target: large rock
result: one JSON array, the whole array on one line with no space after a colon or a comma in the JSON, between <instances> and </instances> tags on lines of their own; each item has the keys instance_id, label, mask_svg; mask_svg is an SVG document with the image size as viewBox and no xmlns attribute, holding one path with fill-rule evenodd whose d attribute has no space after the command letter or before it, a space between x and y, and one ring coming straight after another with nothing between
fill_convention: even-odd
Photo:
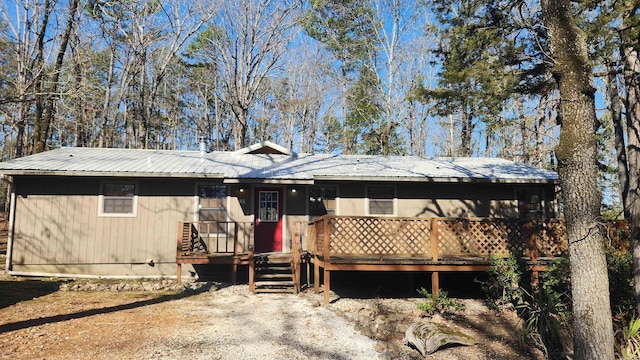
<instances>
[{"instance_id":1,"label":"large rock","mask_svg":"<svg viewBox=\"0 0 640 360\"><path fill-rule=\"evenodd\" d=\"M434 353L439 349L447 345L453 344L466 345L473 345L478 342L472 337L452 329L445 325L429 322L412 323L405 332L405 336L408 343L413 346L424 356Z\"/></svg>"}]
</instances>

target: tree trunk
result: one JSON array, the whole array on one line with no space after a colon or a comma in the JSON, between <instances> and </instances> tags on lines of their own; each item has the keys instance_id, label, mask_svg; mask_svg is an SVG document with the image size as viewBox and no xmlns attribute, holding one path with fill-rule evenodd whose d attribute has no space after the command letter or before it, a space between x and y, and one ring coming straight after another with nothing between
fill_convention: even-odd
<instances>
[{"instance_id":1,"label":"tree trunk","mask_svg":"<svg viewBox=\"0 0 640 360\"><path fill-rule=\"evenodd\" d=\"M99 138L98 147L109 147L112 143L107 137L107 132L110 114L111 94L115 64L115 55L116 49L114 45L110 46L109 60L109 64L106 81L104 94L104 98L102 110L102 122L101 126L99 130Z\"/></svg>"},{"instance_id":2,"label":"tree trunk","mask_svg":"<svg viewBox=\"0 0 640 360\"><path fill-rule=\"evenodd\" d=\"M629 177L627 158L625 147L624 128L622 120L622 111L617 82L617 76L615 64L615 60L611 59L605 63L607 71L607 75L605 79L606 83L606 92L609 99L609 108L611 113L614 132L614 138L618 168L619 188L625 219L629 218L627 197L628 197L629 188L628 175Z\"/></svg>"},{"instance_id":3,"label":"tree trunk","mask_svg":"<svg viewBox=\"0 0 640 360\"><path fill-rule=\"evenodd\" d=\"M601 198L597 185L597 149L595 135L596 118L593 81L584 32L577 26L572 16L572 8L569 0L543 0L541 4L543 19L547 28L551 52L554 62L553 74L560 89L561 105L560 110L563 122L556 152L558 160L570 257L574 323L574 359L614 359L614 342L608 284L608 277L604 246L604 239L598 226Z\"/></svg>"},{"instance_id":4,"label":"tree trunk","mask_svg":"<svg viewBox=\"0 0 640 360\"><path fill-rule=\"evenodd\" d=\"M35 144L34 152L38 153L44 151L49 137L50 128L53 121L53 115L55 108L55 104L57 96L55 94L58 88L58 84L66 50L73 27L75 23L75 17L78 7L78 0L71 1L66 25L53 69L53 75L50 81L50 86L40 130L38 133L34 132L37 140Z\"/></svg>"},{"instance_id":5,"label":"tree trunk","mask_svg":"<svg viewBox=\"0 0 640 360\"><path fill-rule=\"evenodd\" d=\"M628 194L627 199L629 220L631 227L631 237L633 252L633 261L636 305L638 313L640 313L640 192L640 174L637 173L640 169L640 64L637 50L632 47L623 48L624 73L624 77L626 92L625 102L627 122L627 135L628 143L627 150L629 175L628 180Z\"/></svg>"}]
</instances>

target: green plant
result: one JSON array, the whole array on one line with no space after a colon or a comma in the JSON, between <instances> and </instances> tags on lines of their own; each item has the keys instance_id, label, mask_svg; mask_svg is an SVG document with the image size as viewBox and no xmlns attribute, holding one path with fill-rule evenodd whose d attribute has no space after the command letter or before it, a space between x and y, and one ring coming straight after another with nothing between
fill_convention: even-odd
<instances>
[{"instance_id":1,"label":"green plant","mask_svg":"<svg viewBox=\"0 0 640 360\"><path fill-rule=\"evenodd\" d=\"M449 298L447 292L440 290L434 295L424 288L421 288L416 291L425 298L425 301L417 304L417 306L420 310L425 312L430 315L437 313L443 314L459 312L464 310L464 304Z\"/></svg>"},{"instance_id":2,"label":"green plant","mask_svg":"<svg viewBox=\"0 0 640 360\"><path fill-rule=\"evenodd\" d=\"M629 252L617 252L609 250L607 253L607 262L609 278L610 298L612 311L615 317L623 318L625 323L632 317L635 309L635 301L633 285L633 275L632 254Z\"/></svg>"},{"instance_id":3,"label":"green plant","mask_svg":"<svg viewBox=\"0 0 640 360\"><path fill-rule=\"evenodd\" d=\"M481 283L482 288L486 295L490 305L496 308L512 307L522 302L522 289L521 285L522 271L518 262L514 256L510 256L507 258L492 256L489 259L489 268L487 272L490 278L486 281L475 280Z\"/></svg>"},{"instance_id":4,"label":"green plant","mask_svg":"<svg viewBox=\"0 0 640 360\"><path fill-rule=\"evenodd\" d=\"M622 343L620 347L620 352L622 359L627 360L636 359L640 358L640 318L633 317L629 322L627 326L623 330L623 336Z\"/></svg>"},{"instance_id":5,"label":"green plant","mask_svg":"<svg viewBox=\"0 0 640 360\"><path fill-rule=\"evenodd\" d=\"M516 307L517 311L524 322L523 330L530 335L536 334L540 337L538 343L542 343L545 354L547 358L552 359L561 358L564 353L561 330L567 324L570 317L570 313L566 299L566 294L554 291L550 286L545 286L542 284L531 293L523 291L524 297L524 301Z\"/></svg>"}]
</instances>

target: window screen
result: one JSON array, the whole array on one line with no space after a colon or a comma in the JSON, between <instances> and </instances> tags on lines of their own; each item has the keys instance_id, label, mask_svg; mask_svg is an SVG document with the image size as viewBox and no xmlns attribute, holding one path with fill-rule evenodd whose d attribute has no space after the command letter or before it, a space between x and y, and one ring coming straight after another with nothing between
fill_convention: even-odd
<instances>
[{"instance_id":1,"label":"window screen","mask_svg":"<svg viewBox=\"0 0 640 360\"><path fill-rule=\"evenodd\" d=\"M102 213L107 214L134 214L134 202L136 190L135 188L135 184L131 183L105 183L103 186L103 192Z\"/></svg>"},{"instance_id":2,"label":"window screen","mask_svg":"<svg viewBox=\"0 0 640 360\"><path fill-rule=\"evenodd\" d=\"M394 191L393 187L369 187L367 193L369 209L369 215L394 215Z\"/></svg>"}]
</instances>

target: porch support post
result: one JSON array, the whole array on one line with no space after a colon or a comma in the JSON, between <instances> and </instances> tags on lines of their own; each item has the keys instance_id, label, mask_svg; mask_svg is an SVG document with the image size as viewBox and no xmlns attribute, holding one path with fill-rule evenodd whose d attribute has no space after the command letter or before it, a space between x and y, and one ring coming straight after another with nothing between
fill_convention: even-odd
<instances>
[{"instance_id":1,"label":"porch support post","mask_svg":"<svg viewBox=\"0 0 640 360\"><path fill-rule=\"evenodd\" d=\"M314 261L314 290L316 294L319 294L320 290L320 271L319 260L316 254Z\"/></svg>"},{"instance_id":2,"label":"porch support post","mask_svg":"<svg viewBox=\"0 0 640 360\"><path fill-rule=\"evenodd\" d=\"M325 266L324 271L324 302L325 304L329 304L330 298L330 272Z\"/></svg>"},{"instance_id":3,"label":"porch support post","mask_svg":"<svg viewBox=\"0 0 640 360\"><path fill-rule=\"evenodd\" d=\"M439 230L438 225L438 218L432 218L431 221L430 231L431 253L433 263L436 264L438 261L439 253L438 234ZM432 291L432 295L435 299L439 290L439 271L433 271L431 275Z\"/></svg>"},{"instance_id":4,"label":"porch support post","mask_svg":"<svg viewBox=\"0 0 640 360\"><path fill-rule=\"evenodd\" d=\"M436 297L439 290L439 272L435 271L431 273L432 291L432 295L434 298Z\"/></svg>"},{"instance_id":5,"label":"porch support post","mask_svg":"<svg viewBox=\"0 0 640 360\"><path fill-rule=\"evenodd\" d=\"M237 274L238 264L236 263L237 259L234 257L233 263L231 267L231 281L233 285L237 284Z\"/></svg>"},{"instance_id":6,"label":"porch support post","mask_svg":"<svg viewBox=\"0 0 640 360\"><path fill-rule=\"evenodd\" d=\"M255 282L254 278L255 266L255 258L254 253L253 244L250 244L249 251L249 275L248 273L249 279L250 293L255 294Z\"/></svg>"},{"instance_id":7,"label":"porch support post","mask_svg":"<svg viewBox=\"0 0 640 360\"><path fill-rule=\"evenodd\" d=\"M183 264L179 263L177 265L177 277L176 275L177 284L181 284L182 265Z\"/></svg>"},{"instance_id":8,"label":"porch support post","mask_svg":"<svg viewBox=\"0 0 640 360\"><path fill-rule=\"evenodd\" d=\"M531 279L531 284L534 288L538 286L538 282L539 276L537 264L538 260L538 249L537 244L538 240L538 236L540 232L540 223L533 220L529 220L529 221L525 223L524 229L527 234L527 246L529 254L531 264L532 268ZM543 239L543 236L540 236L540 239Z\"/></svg>"}]
</instances>

